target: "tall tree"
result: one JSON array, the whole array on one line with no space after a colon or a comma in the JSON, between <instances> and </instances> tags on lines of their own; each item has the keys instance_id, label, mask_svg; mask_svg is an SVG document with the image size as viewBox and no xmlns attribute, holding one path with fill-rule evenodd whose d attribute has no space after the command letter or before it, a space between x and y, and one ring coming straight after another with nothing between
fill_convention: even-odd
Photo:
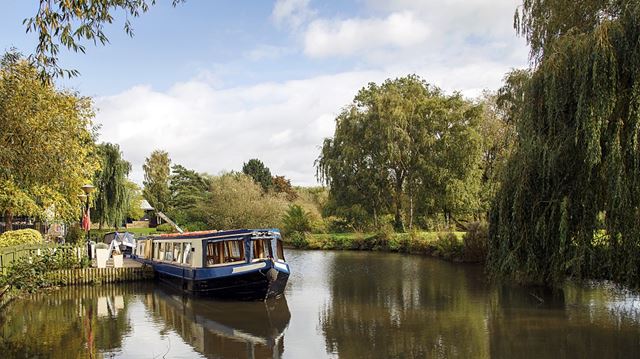
<instances>
[{"instance_id":1,"label":"tall tree","mask_svg":"<svg viewBox=\"0 0 640 359\"><path fill-rule=\"evenodd\" d=\"M126 188L127 202L127 208L126 217L134 220L138 220L144 216L144 211L141 206L143 200L142 191L138 184L129 180L125 184Z\"/></svg>"},{"instance_id":2,"label":"tall tree","mask_svg":"<svg viewBox=\"0 0 640 359\"><path fill-rule=\"evenodd\" d=\"M113 11L123 11L126 16L124 24L124 30L129 36L133 36L133 29L130 19L148 11L150 6L155 4L157 0L77 0L73 1L61 0L40 0L37 12L33 17L24 20L27 32L35 32L38 37L38 43L33 60L39 69L43 78L49 75L61 75L74 76L78 75L77 70L66 70L61 68L58 63L58 57L61 45L68 50L85 53L86 49L82 40L87 40L104 45L108 43L108 39L104 31L104 25L113 23ZM173 7L185 0L172 0Z\"/></svg>"},{"instance_id":3,"label":"tall tree","mask_svg":"<svg viewBox=\"0 0 640 359\"><path fill-rule=\"evenodd\" d=\"M131 169L131 164L122 158L122 154L118 145L109 143L104 143L98 146L98 154L101 160L101 168L96 174L94 181L97 191L95 198L93 214L101 229L104 224L112 225L117 229L123 222L126 218L129 207L129 201L130 197L127 185L128 181L127 177Z\"/></svg>"},{"instance_id":4,"label":"tall tree","mask_svg":"<svg viewBox=\"0 0 640 359\"><path fill-rule=\"evenodd\" d=\"M173 165L171 174L169 188L171 195L170 206L171 204L171 216L173 220L182 225L201 220L197 215L194 210L198 202L206 198L211 184L210 178L195 171L187 169L181 165Z\"/></svg>"},{"instance_id":5,"label":"tall tree","mask_svg":"<svg viewBox=\"0 0 640 359\"><path fill-rule=\"evenodd\" d=\"M154 150L149 157L145 159L143 166L144 173L143 190L143 195L148 202L158 211L165 211L169 210L170 199L171 195L169 188L170 171L171 161L167 152L160 150Z\"/></svg>"},{"instance_id":6,"label":"tall tree","mask_svg":"<svg viewBox=\"0 0 640 359\"><path fill-rule=\"evenodd\" d=\"M516 18L516 28L529 42L535 64L531 78L524 86L525 97L517 119L518 144L508 166L492 211L488 265L491 272L496 275L547 283L560 281L567 276L608 278L637 286L640 282L640 144L640 4L636 1L584 1L569 7L561 1L526 0ZM599 228L600 218L604 218L605 232Z\"/></svg>"},{"instance_id":7,"label":"tall tree","mask_svg":"<svg viewBox=\"0 0 640 359\"><path fill-rule=\"evenodd\" d=\"M77 219L81 204L77 195L82 185L90 181L98 164L96 157L91 120L94 114L91 100L70 92L57 90L51 82L44 83L40 80L36 69L17 54L8 52L0 62L0 210L5 216L10 229L13 215L25 215L40 216L45 210L53 209L58 216L68 220Z\"/></svg>"},{"instance_id":8,"label":"tall tree","mask_svg":"<svg viewBox=\"0 0 640 359\"><path fill-rule=\"evenodd\" d=\"M370 84L358 93L352 105L346 108L336 119L336 130L333 138L325 140L321 154L316 163L320 179L325 181L330 187L330 200L346 206L360 205L376 218L378 209L384 211L392 204L394 211L394 223L397 230L404 230L404 203L409 202L409 224L413 222L416 197L445 193L449 195L442 198L442 210L447 216L454 209L445 206L456 198L460 190L451 186L453 180L465 181L470 171L476 169L479 156L479 140L475 127L481 114L481 108L465 100L458 94L447 96L415 75L385 81L382 85Z\"/></svg>"},{"instance_id":9,"label":"tall tree","mask_svg":"<svg viewBox=\"0 0 640 359\"><path fill-rule=\"evenodd\" d=\"M268 191L272 186L272 177L269 168L265 166L263 162L258 159L252 159L243 164L242 172L250 177L263 188L263 191Z\"/></svg>"}]
</instances>

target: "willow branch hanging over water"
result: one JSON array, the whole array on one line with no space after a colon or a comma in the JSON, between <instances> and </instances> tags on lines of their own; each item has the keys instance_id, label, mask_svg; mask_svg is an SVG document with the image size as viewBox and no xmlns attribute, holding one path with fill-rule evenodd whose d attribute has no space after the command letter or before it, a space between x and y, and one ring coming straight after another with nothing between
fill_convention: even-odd
<instances>
[{"instance_id":1,"label":"willow branch hanging over water","mask_svg":"<svg viewBox=\"0 0 640 359\"><path fill-rule=\"evenodd\" d=\"M516 28L529 42L535 68L524 90L525 100L517 119L518 147L509 162L501 190L494 201L491 218L491 238L488 265L492 275L537 282L552 283L570 276L581 278L605 278L640 287L640 148L638 140L640 121L640 8L636 1L586 1L568 7L564 0L525 0L516 17Z\"/></svg>"}]
</instances>

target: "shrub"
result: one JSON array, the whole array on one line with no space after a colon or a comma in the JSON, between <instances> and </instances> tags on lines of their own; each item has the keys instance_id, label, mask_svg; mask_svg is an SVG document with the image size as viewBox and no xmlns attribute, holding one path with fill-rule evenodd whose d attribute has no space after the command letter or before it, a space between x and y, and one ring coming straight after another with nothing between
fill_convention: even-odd
<instances>
[{"instance_id":1,"label":"shrub","mask_svg":"<svg viewBox=\"0 0 640 359\"><path fill-rule=\"evenodd\" d=\"M84 242L85 234L83 230L81 229L79 225L75 224L75 225L70 226L67 232L65 237L65 241L66 243L75 244Z\"/></svg>"},{"instance_id":2,"label":"shrub","mask_svg":"<svg viewBox=\"0 0 640 359\"><path fill-rule=\"evenodd\" d=\"M38 288L48 287L56 284L49 275L51 271L63 269L81 268L88 265L87 257L79 258L74 253L75 247L57 247L50 249L45 249L42 255L30 256L22 257L17 259L8 266L6 274L1 276L0 283L6 284L16 289L34 293Z\"/></svg>"},{"instance_id":3,"label":"shrub","mask_svg":"<svg viewBox=\"0 0 640 359\"><path fill-rule=\"evenodd\" d=\"M156 230L159 232L166 232L170 233L175 231L175 229L171 224L167 223L162 223L156 227Z\"/></svg>"},{"instance_id":4,"label":"shrub","mask_svg":"<svg viewBox=\"0 0 640 359\"><path fill-rule=\"evenodd\" d=\"M434 243L436 250L436 254L443 257L447 259L456 259L460 258L464 250L463 245L458 239L456 235L452 232L444 232L442 233L438 233L438 238Z\"/></svg>"},{"instance_id":5,"label":"shrub","mask_svg":"<svg viewBox=\"0 0 640 359\"><path fill-rule=\"evenodd\" d=\"M0 248L20 245L35 244L42 243L43 239L42 235L37 231L33 229L24 229L20 230L15 230L6 232L0 235Z\"/></svg>"},{"instance_id":6,"label":"shrub","mask_svg":"<svg viewBox=\"0 0 640 359\"><path fill-rule=\"evenodd\" d=\"M353 227L352 227L347 219L341 217L333 216L325 217L325 221L327 225L327 231L330 233L345 233L353 231Z\"/></svg>"},{"instance_id":7,"label":"shrub","mask_svg":"<svg viewBox=\"0 0 640 359\"><path fill-rule=\"evenodd\" d=\"M486 259L488 239L488 226L486 222L472 222L467 227L467 231L463 237L464 253L464 259L467 261L482 262Z\"/></svg>"},{"instance_id":8,"label":"shrub","mask_svg":"<svg viewBox=\"0 0 640 359\"><path fill-rule=\"evenodd\" d=\"M106 243L100 242L98 243L96 243L95 248L98 249L108 249L109 247Z\"/></svg>"},{"instance_id":9,"label":"shrub","mask_svg":"<svg viewBox=\"0 0 640 359\"><path fill-rule=\"evenodd\" d=\"M296 232L310 232L312 228L311 227L310 215L301 206L293 204L295 205L290 205L288 209L283 217L283 229L285 234L288 234Z\"/></svg>"},{"instance_id":10,"label":"shrub","mask_svg":"<svg viewBox=\"0 0 640 359\"><path fill-rule=\"evenodd\" d=\"M292 233L288 235L288 241L296 248L307 248L308 244L305 233L301 232L292 232Z\"/></svg>"},{"instance_id":11,"label":"shrub","mask_svg":"<svg viewBox=\"0 0 640 359\"><path fill-rule=\"evenodd\" d=\"M197 222L188 223L181 228L185 231L201 231L210 229L208 225L206 223L199 221L195 221Z\"/></svg>"}]
</instances>

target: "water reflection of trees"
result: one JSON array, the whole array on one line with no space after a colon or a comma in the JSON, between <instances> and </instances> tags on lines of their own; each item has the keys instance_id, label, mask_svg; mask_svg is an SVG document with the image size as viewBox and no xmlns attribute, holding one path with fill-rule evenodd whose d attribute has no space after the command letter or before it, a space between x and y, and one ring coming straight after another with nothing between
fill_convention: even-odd
<instances>
[{"instance_id":1,"label":"water reflection of trees","mask_svg":"<svg viewBox=\"0 0 640 359\"><path fill-rule=\"evenodd\" d=\"M329 352L337 353L342 358L359 358L364 356L379 358L451 357L496 358L554 358L595 357L599 358L640 357L640 303L633 302L638 295L616 296L610 288L591 288L569 285L560 290L531 287L489 285L484 283L482 268L447 263L418 257L383 254L336 253L332 261L328 261L331 298L321 313L320 322Z\"/></svg>"},{"instance_id":2,"label":"water reflection of trees","mask_svg":"<svg viewBox=\"0 0 640 359\"><path fill-rule=\"evenodd\" d=\"M332 299L321 315L321 323L329 351L339 353L341 358L359 358L365 353L381 358L400 357L486 357L489 350L485 317L486 306L482 297L485 290L482 279L480 266L470 270L438 261L425 261L418 257L380 254L365 256L349 253L336 254L330 270ZM433 280L432 275L437 275L438 280ZM468 281L468 276L475 277Z\"/></svg>"},{"instance_id":3,"label":"water reflection of trees","mask_svg":"<svg viewBox=\"0 0 640 359\"><path fill-rule=\"evenodd\" d=\"M147 308L155 317L160 319L166 330L173 330L198 352L208 357L223 358L279 358L284 350L284 331L290 321L290 313L285 298L263 302L224 302L184 295L165 287L158 287L144 297L144 301Z\"/></svg>"},{"instance_id":4,"label":"water reflection of trees","mask_svg":"<svg viewBox=\"0 0 640 359\"><path fill-rule=\"evenodd\" d=\"M640 316L636 309L622 307L607 307L608 303L616 303L615 291L610 288L584 288L573 285L568 285L561 289L552 290L543 288L501 287L495 292L489 313L490 348L492 357L547 358L640 358Z\"/></svg>"},{"instance_id":5,"label":"water reflection of trees","mask_svg":"<svg viewBox=\"0 0 640 359\"><path fill-rule=\"evenodd\" d=\"M28 298L14 300L6 309L6 315L0 324L0 352L3 358L19 357L74 358L99 357L99 353L120 349L122 343L122 337L131 331L131 326L127 319L126 308L134 287L112 286L100 287L73 287L41 294Z\"/></svg>"}]
</instances>

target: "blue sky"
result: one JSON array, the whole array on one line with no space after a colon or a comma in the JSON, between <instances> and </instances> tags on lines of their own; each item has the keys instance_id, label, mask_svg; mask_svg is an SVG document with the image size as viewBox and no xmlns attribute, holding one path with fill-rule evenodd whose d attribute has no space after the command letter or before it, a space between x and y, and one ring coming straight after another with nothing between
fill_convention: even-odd
<instances>
[{"instance_id":1,"label":"blue sky","mask_svg":"<svg viewBox=\"0 0 640 359\"><path fill-rule=\"evenodd\" d=\"M334 117L367 82L415 73L448 91L460 91L468 97L477 96L484 89L497 89L509 69L527 66L527 50L523 40L516 37L512 27L513 12L518 4L518 0L372 0L338 1L290 0L267 1L191 0L174 8L166 1L160 0L149 12L133 20L135 36L130 38L122 31L123 19L119 14L114 24L105 28L111 43L104 47L88 45L86 54L62 52L61 66L80 70L81 77L59 81L59 85L93 97L98 111L95 121L102 125L101 140L120 144L125 156L133 165L132 179L141 183L143 159L155 148L168 149L174 162L211 174L241 168L243 162L254 157L262 159L274 173L291 178L294 184L311 185L315 183L313 162L324 137L332 135ZM21 20L36 13L37 1L7 0L0 15L0 45L4 50L14 46L27 55L36 48L35 35L26 33Z\"/></svg>"}]
</instances>

